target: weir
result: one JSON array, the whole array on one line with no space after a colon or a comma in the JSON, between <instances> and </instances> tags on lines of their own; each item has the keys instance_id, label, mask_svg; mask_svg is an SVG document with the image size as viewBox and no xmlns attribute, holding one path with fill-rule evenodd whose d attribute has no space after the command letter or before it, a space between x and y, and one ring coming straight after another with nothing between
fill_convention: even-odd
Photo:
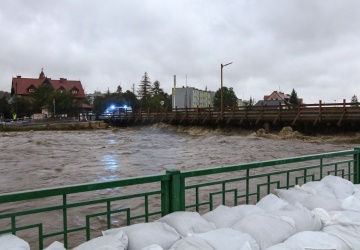
<instances>
[{"instance_id":1,"label":"weir","mask_svg":"<svg viewBox=\"0 0 360 250\"><path fill-rule=\"evenodd\" d=\"M235 206L242 204L254 204L275 189L287 189L311 181L317 181L328 175L340 176L356 184L360 184L360 146L350 150L280 159L189 171L169 170L162 174L95 183L89 183L53 188L42 189L0 194L0 234L11 233L17 235L30 243L33 249L43 249L55 240L63 242L66 248L74 247L84 241L101 235L102 230L143 222L149 222L175 211L196 211L202 214L214 209L219 205Z\"/></svg>"}]
</instances>

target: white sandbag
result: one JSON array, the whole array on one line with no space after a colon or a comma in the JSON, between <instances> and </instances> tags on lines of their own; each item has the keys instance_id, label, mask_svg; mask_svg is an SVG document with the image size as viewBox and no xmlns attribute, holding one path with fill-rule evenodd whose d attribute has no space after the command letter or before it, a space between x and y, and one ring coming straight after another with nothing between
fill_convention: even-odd
<instances>
[{"instance_id":1,"label":"white sandbag","mask_svg":"<svg viewBox=\"0 0 360 250\"><path fill-rule=\"evenodd\" d=\"M281 243L277 244L265 249L266 250L297 250L297 249L287 245L284 243ZM321 250L337 250L335 249L329 249L323 248L325 249L318 249ZM303 248L300 250L307 250L309 249L305 249Z\"/></svg>"},{"instance_id":2,"label":"white sandbag","mask_svg":"<svg viewBox=\"0 0 360 250\"><path fill-rule=\"evenodd\" d=\"M261 199L260 200L256 205L266 211L274 211L282 209L282 208L288 204L290 204L286 201L273 194L269 194L267 195Z\"/></svg>"},{"instance_id":3,"label":"white sandbag","mask_svg":"<svg viewBox=\"0 0 360 250\"><path fill-rule=\"evenodd\" d=\"M242 217L242 216L237 213L236 212L236 211L229 207L223 205L219 205L217 208L207 213L202 216L206 220L215 224L216 228L228 228L230 227Z\"/></svg>"},{"instance_id":4,"label":"white sandbag","mask_svg":"<svg viewBox=\"0 0 360 250\"><path fill-rule=\"evenodd\" d=\"M316 232L309 231L305 231L296 234L292 236L286 240L282 243L270 247L266 250L322 250L350 250L345 242L335 236L320 231Z\"/></svg>"},{"instance_id":5,"label":"white sandbag","mask_svg":"<svg viewBox=\"0 0 360 250\"><path fill-rule=\"evenodd\" d=\"M328 234L333 235L339 238L344 241L348 245L348 249L360 249L360 226L350 226L334 225L330 225L332 226L328 226L324 227L323 232L327 233Z\"/></svg>"},{"instance_id":6,"label":"white sandbag","mask_svg":"<svg viewBox=\"0 0 360 250\"><path fill-rule=\"evenodd\" d=\"M214 250L214 248L207 242L204 239L191 236L187 236L189 237L185 237L175 242L169 249L170 250L200 250L198 249L205 250Z\"/></svg>"},{"instance_id":7,"label":"white sandbag","mask_svg":"<svg viewBox=\"0 0 360 250\"><path fill-rule=\"evenodd\" d=\"M336 198L335 194L332 189L320 181L311 181L313 182L308 182L302 185L301 188L301 189L305 190L306 187L306 190L310 190L311 187L315 192L314 194L319 195L320 195L332 198Z\"/></svg>"},{"instance_id":8,"label":"white sandbag","mask_svg":"<svg viewBox=\"0 0 360 250\"><path fill-rule=\"evenodd\" d=\"M309 198L314 195L309 193L308 192L303 190L298 186L297 187L295 186L294 188L286 189L275 189L274 191L277 196L292 204L298 202L303 203L301 202Z\"/></svg>"},{"instance_id":9,"label":"white sandbag","mask_svg":"<svg viewBox=\"0 0 360 250\"><path fill-rule=\"evenodd\" d=\"M329 175L324 177L321 181L321 182L332 189L334 193L337 198L342 200L350 196L355 192L355 188L352 182L349 181L340 177Z\"/></svg>"},{"instance_id":10,"label":"white sandbag","mask_svg":"<svg viewBox=\"0 0 360 250\"><path fill-rule=\"evenodd\" d=\"M255 213L243 217L236 223L231 227L234 229L244 233L248 233L251 237L255 239L261 250L271 246L282 242L287 239L291 236L296 233L295 223L290 217L282 216L270 215L266 213Z\"/></svg>"},{"instance_id":11,"label":"white sandbag","mask_svg":"<svg viewBox=\"0 0 360 250\"><path fill-rule=\"evenodd\" d=\"M126 250L128 246L128 236L123 231L119 231L113 234L106 235L92 239L74 248L73 250L95 250L93 249L110 250L114 249L121 250Z\"/></svg>"},{"instance_id":12,"label":"white sandbag","mask_svg":"<svg viewBox=\"0 0 360 250\"><path fill-rule=\"evenodd\" d=\"M165 223L174 228L175 228L178 233L182 236L187 236L190 234L207 232L208 231L216 229L216 227L214 223L208 221L199 214L200 213L194 212L181 211L179 212L174 212L165 216L161 218L157 221Z\"/></svg>"},{"instance_id":13,"label":"white sandbag","mask_svg":"<svg viewBox=\"0 0 360 250\"><path fill-rule=\"evenodd\" d=\"M142 250L162 250L164 249L160 246L156 244L153 244L151 245L141 249Z\"/></svg>"},{"instance_id":14,"label":"white sandbag","mask_svg":"<svg viewBox=\"0 0 360 250\"><path fill-rule=\"evenodd\" d=\"M0 235L0 244L1 250L30 250L30 247L28 243L22 239L14 235L10 234L3 234L5 235Z\"/></svg>"},{"instance_id":15,"label":"white sandbag","mask_svg":"<svg viewBox=\"0 0 360 250\"><path fill-rule=\"evenodd\" d=\"M308 198L301 201L300 202L302 205L310 210L312 210L316 208L322 208L326 210L327 211L338 211L342 210L341 203L341 201L335 198L332 198L320 195L312 195L308 197Z\"/></svg>"},{"instance_id":16,"label":"white sandbag","mask_svg":"<svg viewBox=\"0 0 360 250\"><path fill-rule=\"evenodd\" d=\"M321 208L316 208L311 211L311 212L317 216L321 221L324 226L327 222L331 221L331 215L329 213L331 212L327 212L325 209Z\"/></svg>"},{"instance_id":17,"label":"white sandbag","mask_svg":"<svg viewBox=\"0 0 360 250\"><path fill-rule=\"evenodd\" d=\"M199 234L195 234L194 237L203 239L207 242L216 250L238 250L242 248L246 249L246 246L250 250L258 250L259 247L256 241L250 235L246 233L242 233L234 229L228 228L224 228L220 229L214 230L208 232Z\"/></svg>"},{"instance_id":18,"label":"white sandbag","mask_svg":"<svg viewBox=\"0 0 360 250\"><path fill-rule=\"evenodd\" d=\"M326 221L324 224L324 226L336 225L347 226L360 226L359 215L359 213L352 211L338 211L334 212L330 212L329 214L330 216L330 220Z\"/></svg>"},{"instance_id":19,"label":"white sandbag","mask_svg":"<svg viewBox=\"0 0 360 250\"><path fill-rule=\"evenodd\" d=\"M46 248L43 250L67 250L64 248L64 244L60 242L56 241L54 242Z\"/></svg>"},{"instance_id":20,"label":"white sandbag","mask_svg":"<svg viewBox=\"0 0 360 250\"><path fill-rule=\"evenodd\" d=\"M356 211L360 212L360 200L355 197L356 196L349 196L342 201L341 206L342 209L352 211Z\"/></svg>"},{"instance_id":21,"label":"white sandbag","mask_svg":"<svg viewBox=\"0 0 360 250\"><path fill-rule=\"evenodd\" d=\"M296 232L307 231L319 231L323 228L323 224L320 217L315 213L313 213L308 209L299 203L294 203L296 204L290 204L286 206L282 210L274 211L269 212L269 214L280 216L285 216L289 217L293 219L295 223Z\"/></svg>"},{"instance_id":22,"label":"white sandbag","mask_svg":"<svg viewBox=\"0 0 360 250\"><path fill-rule=\"evenodd\" d=\"M341 214L347 218L349 219L347 220L357 224L360 224L360 212L354 211L344 210L342 211L335 211L329 212L329 215L333 217L334 217L338 214Z\"/></svg>"},{"instance_id":23,"label":"white sandbag","mask_svg":"<svg viewBox=\"0 0 360 250\"><path fill-rule=\"evenodd\" d=\"M120 249L112 246L106 245L105 245L103 246L102 246L98 248L95 249L97 250L116 250Z\"/></svg>"},{"instance_id":24,"label":"white sandbag","mask_svg":"<svg viewBox=\"0 0 360 250\"><path fill-rule=\"evenodd\" d=\"M357 198L359 201L360 199L360 188L356 187L355 188L355 192L354 190L353 196Z\"/></svg>"},{"instance_id":25,"label":"white sandbag","mask_svg":"<svg viewBox=\"0 0 360 250\"><path fill-rule=\"evenodd\" d=\"M172 244L181 238L181 237L175 229L167 224L162 222L151 222L147 223L141 223L119 228L111 229L103 231L103 235L107 235L114 234L118 232L124 231L128 237L128 250L139 250L150 245L155 244L159 245L164 249L168 249Z\"/></svg>"},{"instance_id":26,"label":"white sandbag","mask_svg":"<svg viewBox=\"0 0 360 250\"><path fill-rule=\"evenodd\" d=\"M248 205L240 205L230 208L234 211L241 217L251 214L256 213L265 212L265 210L258 206L250 204L246 204Z\"/></svg>"},{"instance_id":27,"label":"white sandbag","mask_svg":"<svg viewBox=\"0 0 360 250\"><path fill-rule=\"evenodd\" d=\"M341 202L338 199L325 196L321 195L315 195L308 192L298 186L295 186L295 187L287 190L283 189L275 189L275 191L276 195L290 203L293 204L297 202L301 203L302 205L310 210L312 210L316 208L322 208L326 210L327 211L337 211L342 210L341 206Z\"/></svg>"}]
</instances>

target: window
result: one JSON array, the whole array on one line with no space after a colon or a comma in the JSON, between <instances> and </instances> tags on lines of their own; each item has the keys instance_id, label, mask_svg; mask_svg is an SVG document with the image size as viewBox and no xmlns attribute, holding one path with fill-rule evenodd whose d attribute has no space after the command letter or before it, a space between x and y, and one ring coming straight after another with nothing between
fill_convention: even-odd
<instances>
[{"instance_id":1,"label":"window","mask_svg":"<svg viewBox=\"0 0 360 250\"><path fill-rule=\"evenodd\" d=\"M35 92L35 89L33 88L29 88L28 91L30 93Z\"/></svg>"},{"instance_id":2,"label":"window","mask_svg":"<svg viewBox=\"0 0 360 250\"><path fill-rule=\"evenodd\" d=\"M78 91L74 89L70 92L73 94L77 94L78 92Z\"/></svg>"}]
</instances>

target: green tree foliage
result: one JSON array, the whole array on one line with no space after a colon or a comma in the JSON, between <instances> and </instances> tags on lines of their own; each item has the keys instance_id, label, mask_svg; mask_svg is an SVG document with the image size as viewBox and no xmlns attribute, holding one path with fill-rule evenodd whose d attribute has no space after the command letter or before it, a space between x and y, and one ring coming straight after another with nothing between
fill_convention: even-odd
<instances>
[{"instance_id":1,"label":"green tree foliage","mask_svg":"<svg viewBox=\"0 0 360 250\"><path fill-rule=\"evenodd\" d=\"M160 88L160 82L156 80L153 84L152 87L152 92L153 96L162 95L164 94L164 92L162 88Z\"/></svg>"},{"instance_id":2,"label":"green tree foliage","mask_svg":"<svg viewBox=\"0 0 360 250\"><path fill-rule=\"evenodd\" d=\"M353 97L352 95L351 102L351 106L355 106L358 107L359 105L358 100L356 95L354 95Z\"/></svg>"},{"instance_id":3,"label":"green tree foliage","mask_svg":"<svg viewBox=\"0 0 360 250\"><path fill-rule=\"evenodd\" d=\"M51 107L52 105L52 99L54 90L51 85L42 85L38 87L35 92L31 93L29 96L32 100L32 109L33 113L41 113L41 111L42 107L46 106Z\"/></svg>"},{"instance_id":4,"label":"green tree foliage","mask_svg":"<svg viewBox=\"0 0 360 250\"><path fill-rule=\"evenodd\" d=\"M235 93L234 92L232 87L228 88L227 87L223 87L223 104L224 108L231 108L235 106L237 106L237 101L238 99ZM220 89L216 91L214 98L214 107L219 108L221 108L221 88L218 88Z\"/></svg>"},{"instance_id":5,"label":"green tree foliage","mask_svg":"<svg viewBox=\"0 0 360 250\"><path fill-rule=\"evenodd\" d=\"M171 110L172 105L172 101L171 96L170 96L166 93L163 90L160 86L160 82L159 81L155 81L152 86L152 96L148 102L148 108L155 111L159 110L160 111L167 110Z\"/></svg>"},{"instance_id":6,"label":"green tree foliage","mask_svg":"<svg viewBox=\"0 0 360 250\"><path fill-rule=\"evenodd\" d=\"M298 104L298 99L297 92L293 89L290 96L289 101L291 104L296 105Z\"/></svg>"},{"instance_id":7,"label":"green tree foliage","mask_svg":"<svg viewBox=\"0 0 360 250\"><path fill-rule=\"evenodd\" d=\"M254 98L250 97L248 104L248 106L252 107L253 105L254 107L255 102Z\"/></svg>"},{"instance_id":8,"label":"green tree foliage","mask_svg":"<svg viewBox=\"0 0 360 250\"><path fill-rule=\"evenodd\" d=\"M56 115L61 114L66 114L70 116L75 115L77 114L81 104L76 99L72 93L64 91L63 92L53 91L51 95L51 99L47 101L46 106L52 111L54 107L53 99L54 101L55 99L55 113Z\"/></svg>"},{"instance_id":9,"label":"green tree foliage","mask_svg":"<svg viewBox=\"0 0 360 250\"><path fill-rule=\"evenodd\" d=\"M11 97L11 93L9 92L4 91L0 91L0 97L4 96L5 98L10 99Z\"/></svg>"},{"instance_id":10,"label":"green tree foliage","mask_svg":"<svg viewBox=\"0 0 360 250\"><path fill-rule=\"evenodd\" d=\"M119 94L123 93L122 92L122 87L119 85L118 84L117 91L115 91Z\"/></svg>"},{"instance_id":11,"label":"green tree foliage","mask_svg":"<svg viewBox=\"0 0 360 250\"><path fill-rule=\"evenodd\" d=\"M152 95L152 89L150 79L147 73L148 72L145 72L143 78L142 76L142 80L140 82L138 92L138 96L141 100L145 100L149 99Z\"/></svg>"},{"instance_id":12,"label":"green tree foliage","mask_svg":"<svg viewBox=\"0 0 360 250\"><path fill-rule=\"evenodd\" d=\"M25 116L29 117L33 114L31 101L29 99L21 97L15 97L14 95L12 103L12 109L13 113L16 113L17 117L20 118Z\"/></svg>"},{"instance_id":13,"label":"green tree foliage","mask_svg":"<svg viewBox=\"0 0 360 250\"><path fill-rule=\"evenodd\" d=\"M139 107L139 102L135 94L129 90L126 91L126 92L122 94L123 100L124 100L126 105L131 106L133 110L137 110Z\"/></svg>"},{"instance_id":14,"label":"green tree foliage","mask_svg":"<svg viewBox=\"0 0 360 250\"><path fill-rule=\"evenodd\" d=\"M118 106L122 106L126 105L132 107L133 110L137 110L139 107L139 102L135 95L135 94L128 90L124 93L120 93L117 91L113 93L112 94L109 90L105 96L101 96L95 97L93 105L93 112L98 115L102 114L109 106L113 105Z\"/></svg>"},{"instance_id":15,"label":"green tree foliage","mask_svg":"<svg viewBox=\"0 0 360 250\"><path fill-rule=\"evenodd\" d=\"M0 116L4 116L1 118L12 118L12 108L8 101L8 99L4 96L0 96Z\"/></svg>"}]
</instances>

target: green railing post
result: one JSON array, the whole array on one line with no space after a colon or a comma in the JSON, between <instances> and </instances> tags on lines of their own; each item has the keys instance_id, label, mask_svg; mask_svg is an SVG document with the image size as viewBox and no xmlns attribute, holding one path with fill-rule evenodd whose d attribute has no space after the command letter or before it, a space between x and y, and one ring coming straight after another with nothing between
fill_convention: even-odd
<instances>
[{"instance_id":1,"label":"green railing post","mask_svg":"<svg viewBox=\"0 0 360 250\"><path fill-rule=\"evenodd\" d=\"M161 181L161 216L164 216L170 213L170 181Z\"/></svg>"},{"instance_id":2,"label":"green railing post","mask_svg":"<svg viewBox=\"0 0 360 250\"><path fill-rule=\"evenodd\" d=\"M360 147L355 147L354 150L358 151L356 152L358 153L354 154L354 184L359 184L360 182Z\"/></svg>"},{"instance_id":3,"label":"green railing post","mask_svg":"<svg viewBox=\"0 0 360 250\"><path fill-rule=\"evenodd\" d=\"M184 191L184 186L185 185L181 184L180 171L178 170L167 170L165 174L170 175L169 188L169 202L168 200L169 208L169 212L182 211L184 210L185 206L186 205L181 203L183 203L183 198L182 198Z\"/></svg>"}]
</instances>

